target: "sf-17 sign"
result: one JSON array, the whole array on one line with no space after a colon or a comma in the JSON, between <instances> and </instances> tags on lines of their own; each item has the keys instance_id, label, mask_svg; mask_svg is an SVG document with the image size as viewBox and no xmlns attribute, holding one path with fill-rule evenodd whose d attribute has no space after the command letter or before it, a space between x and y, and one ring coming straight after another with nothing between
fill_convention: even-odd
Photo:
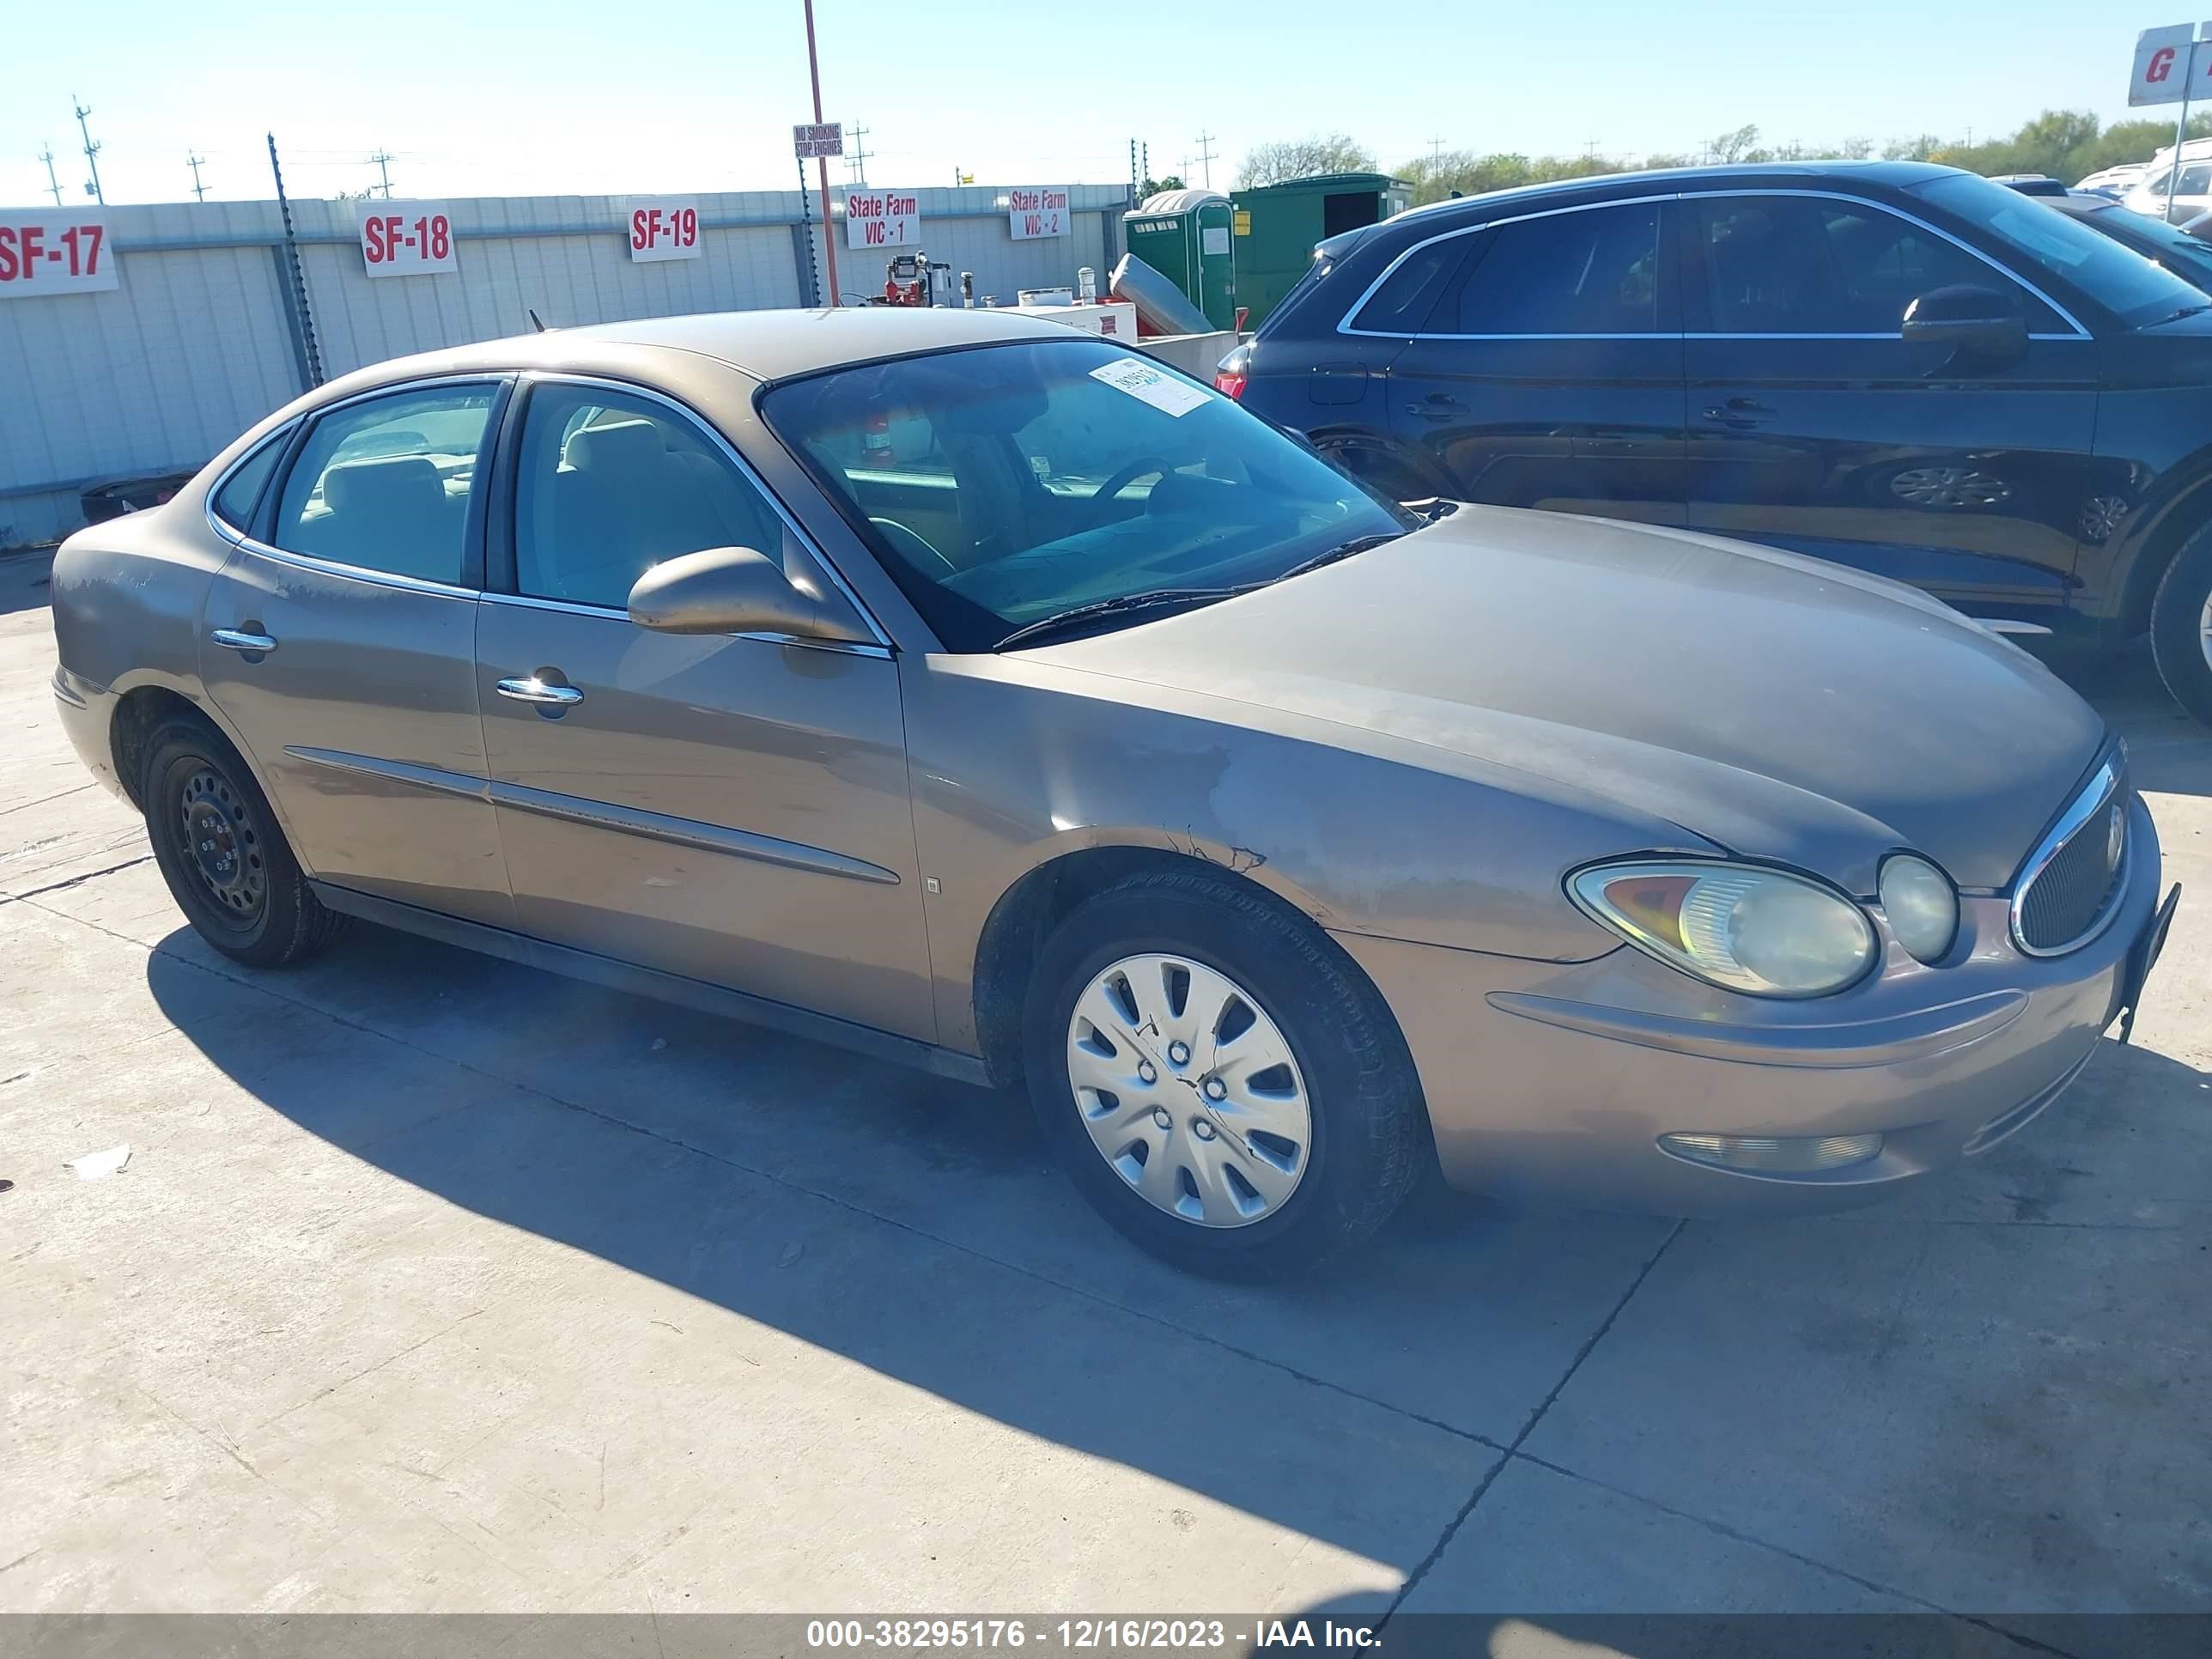
<instances>
[{"instance_id":1,"label":"sf-17 sign","mask_svg":"<svg viewBox=\"0 0 2212 1659\"><path fill-rule=\"evenodd\" d=\"M1069 191L1065 187L1017 187L1008 193L1009 230L1013 240L1057 237L1069 234Z\"/></svg>"},{"instance_id":2,"label":"sf-17 sign","mask_svg":"<svg viewBox=\"0 0 2212 1659\"><path fill-rule=\"evenodd\" d=\"M2195 102L2212 95L2212 39L2197 45L2193 72L2191 65L2192 39L2197 32L2196 26L2185 23L2143 30L2138 37L2132 66L2128 102L2133 107L2181 101L2185 97ZM2212 35L2212 24L2206 25L2207 33Z\"/></svg>"},{"instance_id":3,"label":"sf-17 sign","mask_svg":"<svg viewBox=\"0 0 2212 1659\"><path fill-rule=\"evenodd\" d=\"M894 191L849 190L845 194L845 217L849 247L869 249L913 246L920 241L918 198L915 193Z\"/></svg>"},{"instance_id":4,"label":"sf-17 sign","mask_svg":"<svg viewBox=\"0 0 2212 1659\"><path fill-rule=\"evenodd\" d=\"M119 286L116 259L109 246L103 213L97 210L35 210L0 208L0 299L115 289Z\"/></svg>"},{"instance_id":5,"label":"sf-17 sign","mask_svg":"<svg viewBox=\"0 0 2212 1659\"><path fill-rule=\"evenodd\" d=\"M398 276L457 271L456 241L444 202L388 200L379 203L362 203L360 223L361 240L367 273L370 277Z\"/></svg>"}]
</instances>

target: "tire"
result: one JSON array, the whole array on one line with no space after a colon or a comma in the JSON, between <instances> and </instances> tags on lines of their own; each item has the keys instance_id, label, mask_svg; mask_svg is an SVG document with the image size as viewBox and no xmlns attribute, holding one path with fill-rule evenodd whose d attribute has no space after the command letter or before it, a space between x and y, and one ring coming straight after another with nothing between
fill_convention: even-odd
<instances>
[{"instance_id":1,"label":"tire","mask_svg":"<svg viewBox=\"0 0 2212 1659\"><path fill-rule=\"evenodd\" d=\"M2161 578L2154 599L2150 628L2154 657L2161 678L2177 702L2199 721L2212 726L2212 636L2206 632L2212 622L2212 524L2197 529L2182 545Z\"/></svg>"},{"instance_id":2,"label":"tire","mask_svg":"<svg viewBox=\"0 0 2212 1659\"><path fill-rule=\"evenodd\" d=\"M223 738L201 720L179 718L165 723L153 733L139 793L156 860L171 894L202 939L233 960L258 968L279 967L306 960L323 949L347 920L317 900L252 774Z\"/></svg>"},{"instance_id":3,"label":"tire","mask_svg":"<svg viewBox=\"0 0 2212 1659\"><path fill-rule=\"evenodd\" d=\"M1085 901L1057 927L1042 951L1024 1013L1024 1055L1029 1094L1044 1137L1079 1190L1111 1224L1146 1250L1184 1269L1228 1279L1276 1279L1304 1273L1373 1235L1413 1189L1427 1150L1425 1110L1403 1038L1378 994L1319 928L1249 887L1204 872L1153 871L1128 877ZM1290 1063L1255 1067L1280 1038ZM1136 988L1158 966L1157 991Z\"/></svg>"}]
</instances>

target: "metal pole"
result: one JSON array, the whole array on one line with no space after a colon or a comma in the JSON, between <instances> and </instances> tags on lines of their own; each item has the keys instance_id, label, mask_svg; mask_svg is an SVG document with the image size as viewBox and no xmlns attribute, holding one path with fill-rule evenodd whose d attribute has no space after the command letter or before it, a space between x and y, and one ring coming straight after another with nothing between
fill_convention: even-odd
<instances>
[{"instance_id":1,"label":"metal pole","mask_svg":"<svg viewBox=\"0 0 2212 1659\"><path fill-rule=\"evenodd\" d=\"M2193 82L2196 43L2192 42L2188 55L2187 71L2184 78L2184 90L2178 118L2172 162L2170 171L2163 216L2169 223L2173 222L2173 203L2181 167L2190 102L2190 92Z\"/></svg>"},{"instance_id":2,"label":"metal pole","mask_svg":"<svg viewBox=\"0 0 2212 1659\"><path fill-rule=\"evenodd\" d=\"M76 102L76 95L72 93L72 102L76 115L79 122L84 152L89 166L91 191L96 200L104 207L104 196L98 176L96 157L101 146L90 138L86 118L92 111Z\"/></svg>"},{"instance_id":3,"label":"metal pole","mask_svg":"<svg viewBox=\"0 0 2212 1659\"><path fill-rule=\"evenodd\" d=\"M809 270L809 282L816 303L821 304L821 276L811 232L811 218L808 203L807 182L805 176L804 159L797 161L803 231L807 253ZM828 240L829 227L824 222L824 241Z\"/></svg>"},{"instance_id":4,"label":"metal pole","mask_svg":"<svg viewBox=\"0 0 2212 1659\"><path fill-rule=\"evenodd\" d=\"M49 175L49 191L58 208L61 205L63 194L54 171L52 154L49 140L43 149L40 158L45 164Z\"/></svg>"},{"instance_id":5,"label":"metal pole","mask_svg":"<svg viewBox=\"0 0 2212 1659\"><path fill-rule=\"evenodd\" d=\"M276 143L272 132L267 135L268 148L283 227L287 256L296 305L298 309L312 389L323 384L325 377L313 327L292 214L283 183Z\"/></svg>"},{"instance_id":6,"label":"metal pole","mask_svg":"<svg viewBox=\"0 0 2212 1659\"><path fill-rule=\"evenodd\" d=\"M199 167L204 164L204 158L198 157L196 152L188 150L187 163L191 171L193 181L192 188L197 200L204 203L205 186L200 182Z\"/></svg>"},{"instance_id":7,"label":"metal pole","mask_svg":"<svg viewBox=\"0 0 2212 1659\"><path fill-rule=\"evenodd\" d=\"M841 303L835 240L831 227L826 158L817 157L817 164L824 246L830 291L828 302L833 308ZM815 123L823 124L812 0L804 0Z\"/></svg>"}]
</instances>

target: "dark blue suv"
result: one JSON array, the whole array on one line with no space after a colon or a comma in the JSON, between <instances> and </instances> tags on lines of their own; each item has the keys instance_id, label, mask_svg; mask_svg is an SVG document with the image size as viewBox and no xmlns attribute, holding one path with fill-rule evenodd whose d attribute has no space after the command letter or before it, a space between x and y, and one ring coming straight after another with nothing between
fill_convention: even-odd
<instances>
[{"instance_id":1,"label":"dark blue suv","mask_svg":"<svg viewBox=\"0 0 2212 1659\"><path fill-rule=\"evenodd\" d=\"M1322 242L1301 283L1223 366L1217 384L1402 500L1431 496L1622 518L1760 542L1911 582L2005 632L2040 636L2047 646L2108 648L2148 630L2166 684L2196 716L2212 716L2212 301L2158 265L2031 198L1957 170L1907 162L1694 168L1580 180L1439 203Z\"/></svg>"}]
</instances>

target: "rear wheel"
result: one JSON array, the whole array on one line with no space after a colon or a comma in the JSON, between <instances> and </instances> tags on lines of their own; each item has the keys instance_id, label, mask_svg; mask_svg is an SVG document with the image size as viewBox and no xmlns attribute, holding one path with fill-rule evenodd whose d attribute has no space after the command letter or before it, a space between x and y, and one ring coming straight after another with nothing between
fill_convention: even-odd
<instances>
[{"instance_id":1,"label":"rear wheel","mask_svg":"<svg viewBox=\"0 0 2212 1659\"><path fill-rule=\"evenodd\" d=\"M1043 1133L1076 1185L1109 1222L1142 1247L1187 1269L1237 1278L1273 1278L1304 1271L1370 1236L1406 1198L1425 1151L1419 1095L1401 1039L1380 998L1323 933L1256 891L1206 872L1151 872L1125 879L1079 905L1048 940L1034 981L1024 1033L1029 1091Z\"/></svg>"},{"instance_id":2,"label":"rear wheel","mask_svg":"<svg viewBox=\"0 0 2212 1659\"><path fill-rule=\"evenodd\" d=\"M2198 529L2184 543L2163 575L2154 599L2151 623L2153 652L2161 678L2174 698L2198 720L2212 726L2212 524Z\"/></svg>"},{"instance_id":3,"label":"rear wheel","mask_svg":"<svg viewBox=\"0 0 2212 1659\"><path fill-rule=\"evenodd\" d=\"M306 958L321 949L344 921L317 900L250 771L218 733L196 720L174 720L156 731L151 739L140 793L156 860L173 896L202 939L230 957L254 967L280 966Z\"/></svg>"}]
</instances>

